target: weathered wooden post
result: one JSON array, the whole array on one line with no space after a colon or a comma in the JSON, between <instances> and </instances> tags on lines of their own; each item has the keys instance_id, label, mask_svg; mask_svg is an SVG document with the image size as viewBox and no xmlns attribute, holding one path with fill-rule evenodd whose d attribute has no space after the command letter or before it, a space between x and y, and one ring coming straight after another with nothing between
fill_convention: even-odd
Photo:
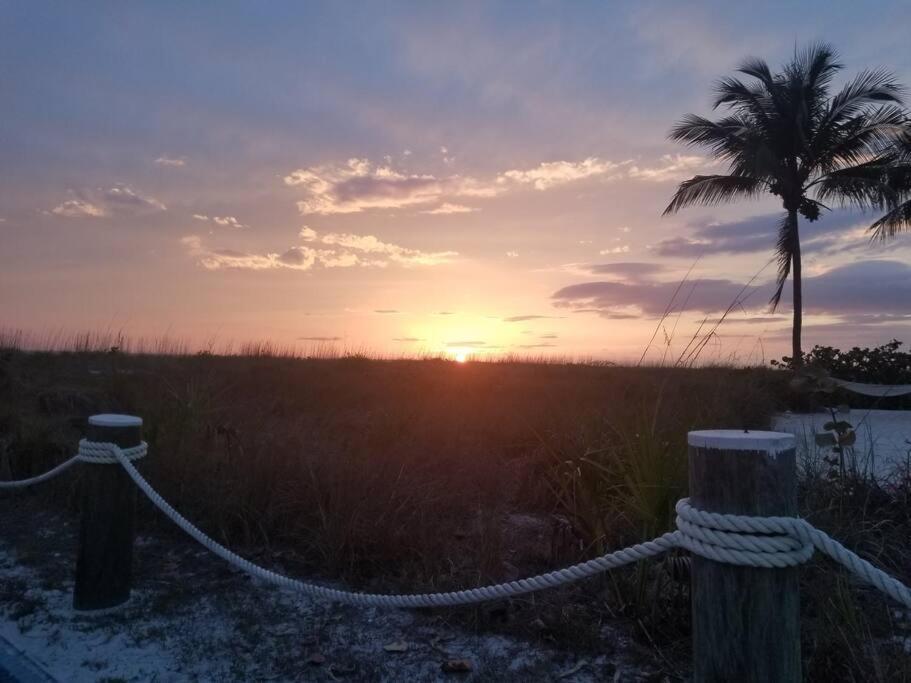
<instances>
[{"instance_id":1,"label":"weathered wooden post","mask_svg":"<svg viewBox=\"0 0 911 683\"><path fill-rule=\"evenodd\" d=\"M136 492L134 484L119 463L105 464L90 463L84 466L81 496L82 513L73 604L76 610L95 610L113 607L125 602L130 598ZM104 414L89 417L87 439L96 442L112 442L123 448L135 447L141 443L142 418L128 415Z\"/></svg>"},{"instance_id":2,"label":"weathered wooden post","mask_svg":"<svg viewBox=\"0 0 911 683\"><path fill-rule=\"evenodd\" d=\"M798 683L801 679L798 567L775 569L736 566L694 556L692 568L692 593L694 680L699 683L736 681L740 683L755 682ZM688 436L690 500L694 507L705 511L756 516L797 516L797 496L795 440L791 434L758 431L716 430L690 432Z\"/></svg>"}]
</instances>

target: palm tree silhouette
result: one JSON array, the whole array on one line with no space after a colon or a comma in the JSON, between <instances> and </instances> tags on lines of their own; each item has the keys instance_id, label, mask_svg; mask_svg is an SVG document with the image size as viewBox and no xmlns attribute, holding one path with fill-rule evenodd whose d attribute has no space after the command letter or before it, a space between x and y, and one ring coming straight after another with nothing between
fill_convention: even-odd
<instances>
[{"instance_id":1,"label":"palm tree silhouette","mask_svg":"<svg viewBox=\"0 0 911 683\"><path fill-rule=\"evenodd\" d=\"M672 214L690 205L713 205L770 193L780 197L784 210L779 229L776 249L778 264L777 288L771 300L772 310L778 307L787 278L792 275L793 299L792 363L801 364L802 297L799 216L814 222L827 207L823 202L834 201L842 205L890 209L873 229L884 235L901 223L898 212L902 183L908 181L898 172L896 164L901 155L897 146L908 118L901 101L901 88L890 72L880 69L864 71L846 84L840 92L830 97L830 82L842 67L833 48L825 44L814 44L799 52L777 73L773 73L765 61L750 57L736 71L753 79L746 83L735 77L722 78L717 84L714 108L727 107L728 115L715 121L688 113L670 130L669 139L707 149L711 157L729 163L727 175L698 175L681 183L663 215Z\"/></svg>"}]
</instances>

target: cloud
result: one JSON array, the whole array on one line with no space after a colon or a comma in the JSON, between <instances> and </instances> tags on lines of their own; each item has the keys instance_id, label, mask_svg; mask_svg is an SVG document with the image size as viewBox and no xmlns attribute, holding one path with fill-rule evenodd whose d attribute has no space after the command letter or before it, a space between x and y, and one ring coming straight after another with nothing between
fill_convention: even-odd
<instances>
[{"instance_id":1,"label":"cloud","mask_svg":"<svg viewBox=\"0 0 911 683\"><path fill-rule=\"evenodd\" d=\"M588 271L594 274L613 275L626 279L642 279L651 277L667 270L667 268L659 263L647 262L617 262L615 263L592 264L585 267Z\"/></svg>"},{"instance_id":2,"label":"cloud","mask_svg":"<svg viewBox=\"0 0 911 683\"><path fill-rule=\"evenodd\" d=\"M553 334L542 334L544 335L539 335L538 339L557 339L559 335Z\"/></svg>"},{"instance_id":3,"label":"cloud","mask_svg":"<svg viewBox=\"0 0 911 683\"><path fill-rule=\"evenodd\" d=\"M276 253L259 254L243 252L229 249L208 249L203 246L201 238L195 234L181 238L181 242L192 256L196 258L199 265L208 270L232 269L261 270L284 268L299 270L308 270L315 264L317 253L313 250L300 247L294 247L280 254Z\"/></svg>"},{"instance_id":4,"label":"cloud","mask_svg":"<svg viewBox=\"0 0 911 683\"><path fill-rule=\"evenodd\" d=\"M619 245L617 246L603 249L599 251L599 255L619 254L624 253L628 253L630 249L629 245Z\"/></svg>"},{"instance_id":5,"label":"cloud","mask_svg":"<svg viewBox=\"0 0 911 683\"><path fill-rule=\"evenodd\" d=\"M304 336L296 338L297 340L304 341L329 342L334 342L341 341L343 337L333 336Z\"/></svg>"},{"instance_id":6,"label":"cloud","mask_svg":"<svg viewBox=\"0 0 911 683\"><path fill-rule=\"evenodd\" d=\"M435 208L430 210L422 211L422 213L433 215L442 215L468 213L480 211L480 209L452 203L446 202Z\"/></svg>"},{"instance_id":7,"label":"cloud","mask_svg":"<svg viewBox=\"0 0 911 683\"><path fill-rule=\"evenodd\" d=\"M97 206L89 201L78 199L71 199L63 202L50 210L53 214L69 218L80 217L103 217L108 215L103 207Z\"/></svg>"},{"instance_id":8,"label":"cloud","mask_svg":"<svg viewBox=\"0 0 911 683\"><path fill-rule=\"evenodd\" d=\"M579 310L584 310L615 319L625 319L635 317L658 317L663 316L680 283L673 281L636 280L627 282L615 281L603 281L583 283L562 288L552 295L556 306ZM690 281L685 296L676 296L673 312L686 311L713 312L726 310L734 301L744 302L760 289L752 285L744 290L742 284L724 279L703 279ZM766 300L758 299L759 303L764 304Z\"/></svg>"},{"instance_id":9,"label":"cloud","mask_svg":"<svg viewBox=\"0 0 911 683\"><path fill-rule=\"evenodd\" d=\"M658 182L683 178L694 170L709 165L703 156L663 155L656 167L631 166L632 160L616 162L592 155L580 161L563 160L543 162L532 168L506 170L487 180L469 176L421 174L396 170L387 156L383 165L378 165L365 158L352 158L342 164L326 164L296 169L283 177L284 184L302 191L306 195L296 203L300 213L321 215L350 214L373 210L419 209L422 214L441 215L479 211L456 201L461 198L492 198L518 187L527 185L541 191L584 180L598 178L607 182L626 178Z\"/></svg>"},{"instance_id":10,"label":"cloud","mask_svg":"<svg viewBox=\"0 0 911 683\"><path fill-rule=\"evenodd\" d=\"M222 217L218 216L209 216L202 214L193 214L194 219L206 222L210 222L223 227L229 227L239 229L247 228L248 226L239 222L237 218L233 216L226 216Z\"/></svg>"},{"instance_id":11,"label":"cloud","mask_svg":"<svg viewBox=\"0 0 911 683\"><path fill-rule=\"evenodd\" d=\"M393 338L393 341L398 342L405 342L410 343L426 341L422 338L412 337L402 337L400 338Z\"/></svg>"},{"instance_id":12,"label":"cloud","mask_svg":"<svg viewBox=\"0 0 911 683\"><path fill-rule=\"evenodd\" d=\"M455 341L446 343L447 348L499 348L497 347L489 347L485 341L475 340L467 340L465 341Z\"/></svg>"},{"instance_id":13,"label":"cloud","mask_svg":"<svg viewBox=\"0 0 911 683\"><path fill-rule=\"evenodd\" d=\"M634 179L655 182L680 181L690 178L699 170L706 170L718 165L718 161L710 160L703 156L695 155L667 154L662 156L658 165L653 167L647 167L631 166L628 170L628 177ZM629 232L628 227L624 232Z\"/></svg>"},{"instance_id":14,"label":"cloud","mask_svg":"<svg viewBox=\"0 0 911 683\"><path fill-rule=\"evenodd\" d=\"M166 155L163 155L154 160L154 163L162 166L173 167L182 167L186 165L187 157L183 156L179 157L170 157Z\"/></svg>"},{"instance_id":15,"label":"cloud","mask_svg":"<svg viewBox=\"0 0 911 683\"><path fill-rule=\"evenodd\" d=\"M617 163L595 157L589 157L579 162L562 161L544 162L535 168L527 170L508 170L500 175L497 182L504 183L510 181L522 184L531 184L536 189L541 191L572 182L599 176L606 176L607 181L622 177L622 173L618 172L626 162Z\"/></svg>"},{"instance_id":16,"label":"cloud","mask_svg":"<svg viewBox=\"0 0 911 683\"><path fill-rule=\"evenodd\" d=\"M301 214L318 214L323 215L357 213L373 209L397 209L436 203L447 197L492 197L503 191L496 186L482 183L472 178L455 175L442 178L427 174L404 174L388 166L375 166L367 159L352 158L344 165L327 165L298 169L283 178L286 185L302 189L308 196L296 203ZM460 212L443 209L439 213Z\"/></svg>"},{"instance_id":17,"label":"cloud","mask_svg":"<svg viewBox=\"0 0 911 683\"><path fill-rule=\"evenodd\" d=\"M199 264L206 269L215 270L228 268L258 270L286 268L300 270L308 270L317 265L327 268L346 268L355 266L384 268L392 264L408 267L419 266L431 266L446 263L456 256L457 252L426 252L380 241L375 236L344 233L329 233L322 235L311 229L304 227L299 235L307 242L332 247L327 249L304 245L294 246L281 253L268 253L262 254L242 252L226 249L211 249L204 246L199 235L188 235L180 240L190 254L197 258Z\"/></svg>"},{"instance_id":18,"label":"cloud","mask_svg":"<svg viewBox=\"0 0 911 683\"><path fill-rule=\"evenodd\" d=\"M162 202L154 198L140 194L127 185L119 184L105 190L102 194L103 202L115 213L120 211L128 213L149 213L163 211L167 208Z\"/></svg>"},{"instance_id":19,"label":"cloud","mask_svg":"<svg viewBox=\"0 0 911 683\"><path fill-rule=\"evenodd\" d=\"M160 201L152 197L146 196L136 191L126 184L117 184L107 189L100 188L96 190L87 192L71 192L75 197L64 201L49 212L62 217L73 218L98 218L127 215L134 216L145 215L164 211L168 208Z\"/></svg>"},{"instance_id":20,"label":"cloud","mask_svg":"<svg viewBox=\"0 0 911 683\"><path fill-rule=\"evenodd\" d=\"M503 322L521 322L540 319L554 319L559 318L559 316L541 315L519 315L515 316L503 318Z\"/></svg>"},{"instance_id":21,"label":"cloud","mask_svg":"<svg viewBox=\"0 0 911 683\"><path fill-rule=\"evenodd\" d=\"M895 260L875 259L854 262L835 267L819 275L803 278L804 310L806 315L838 316L846 323L863 322L867 324L892 323L911 319L907 302L911 300L911 264ZM645 317L659 317L664 314L678 287L679 282L650 279L646 275L637 280L588 282L564 287L552 295L555 305L579 312L593 312L608 318ZM672 311L709 313L725 311L734 301L757 313L737 322L766 323L785 322L785 317L762 315L773 289L772 281L749 286L726 279L701 279L688 282L674 300ZM786 287L782 305L790 305L790 287Z\"/></svg>"},{"instance_id":22,"label":"cloud","mask_svg":"<svg viewBox=\"0 0 911 683\"><path fill-rule=\"evenodd\" d=\"M508 251L504 254L509 258L514 259L519 257L519 255L518 251L512 250Z\"/></svg>"},{"instance_id":23,"label":"cloud","mask_svg":"<svg viewBox=\"0 0 911 683\"><path fill-rule=\"evenodd\" d=\"M372 312L379 314L395 314L399 313L399 311L395 309L377 309Z\"/></svg>"},{"instance_id":24,"label":"cloud","mask_svg":"<svg viewBox=\"0 0 911 683\"><path fill-rule=\"evenodd\" d=\"M538 343L536 344L530 344L518 345L518 348L525 349L552 348L558 345L551 343Z\"/></svg>"},{"instance_id":25,"label":"cloud","mask_svg":"<svg viewBox=\"0 0 911 683\"><path fill-rule=\"evenodd\" d=\"M806 312L859 316L869 319L873 316L908 315L908 303L911 299L911 265L902 261L874 259L854 262L834 268L820 275L804 279L804 304Z\"/></svg>"},{"instance_id":26,"label":"cloud","mask_svg":"<svg viewBox=\"0 0 911 683\"><path fill-rule=\"evenodd\" d=\"M299 234L302 239L311 243L317 243L337 248L345 252L360 252L359 258L364 262L383 267L391 263L408 266L417 265L436 265L449 262L459 254L453 251L426 252L383 242L372 235L362 235L347 233L329 233L321 234L308 227L303 227Z\"/></svg>"},{"instance_id":27,"label":"cloud","mask_svg":"<svg viewBox=\"0 0 911 683\"><path fill-rule=\"evenodd\" d=\"M689 236L682 236L662 240L652 247L652 251L661 256L696 258L701 255L728 253L749 253L774 250L782 213L757 215L733 222L712 223L695 227ZM814 222L802 221L800 227L802 252L807 253L831 253L838 250L856 250L870 246L869 234L864 228L873 220L856 211L841 210L824 214L819 220Z\"/></svg>"}]
</instances>

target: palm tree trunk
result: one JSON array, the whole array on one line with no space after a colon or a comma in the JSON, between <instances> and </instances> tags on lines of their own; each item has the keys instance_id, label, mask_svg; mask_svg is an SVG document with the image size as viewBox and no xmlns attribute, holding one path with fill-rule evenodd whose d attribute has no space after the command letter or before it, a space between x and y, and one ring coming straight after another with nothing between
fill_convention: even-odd
<instances>
[{"instance_id":1,"label":"palm tree trunk","mask_svg":"<svg viewBox=\"0 0 911 683\"><path fill-rule=\"evenodd\" d=\"M801 342L802 330L802 298L801 259L800 243L798 227L798 215L796 211L789 211L789 220L791 224L791 233L793 237L792 250L792 269L793 303L792 352L793 364L795 368L803 365Z\"/></svg>"}]
</instances>

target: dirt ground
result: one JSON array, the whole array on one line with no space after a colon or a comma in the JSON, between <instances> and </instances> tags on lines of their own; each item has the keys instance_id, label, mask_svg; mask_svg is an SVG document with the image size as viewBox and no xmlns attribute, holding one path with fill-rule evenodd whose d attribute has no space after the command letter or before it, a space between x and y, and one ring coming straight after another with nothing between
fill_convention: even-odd
<instances>
[{"instance_id":1,"label":"dirt ground","mask_svg":"<svg viewBox=\"0 0 911 683\"><path fill-rule=\"evenodd\" d=\"M73 612L71 602L78 521L48 509L27 493L0 497L0 636L60 681L318 681L347 680L370 681L416 680L525 681L533 680L614 681L660 680L643 659L643 653L623 633L602 626L602 654L582 655L553 648L543 636L538 642L490 632L472 632L457 624L446 611L377 610L317 603L306 597L280 592L232 569L187 539L140 535L135 546L134 596L123 608L97 616ZM281 569L281 558L264 551L253 559ZM508 611L508 605L492 603L478 609Z\"/></svg>"}]
</instances>

